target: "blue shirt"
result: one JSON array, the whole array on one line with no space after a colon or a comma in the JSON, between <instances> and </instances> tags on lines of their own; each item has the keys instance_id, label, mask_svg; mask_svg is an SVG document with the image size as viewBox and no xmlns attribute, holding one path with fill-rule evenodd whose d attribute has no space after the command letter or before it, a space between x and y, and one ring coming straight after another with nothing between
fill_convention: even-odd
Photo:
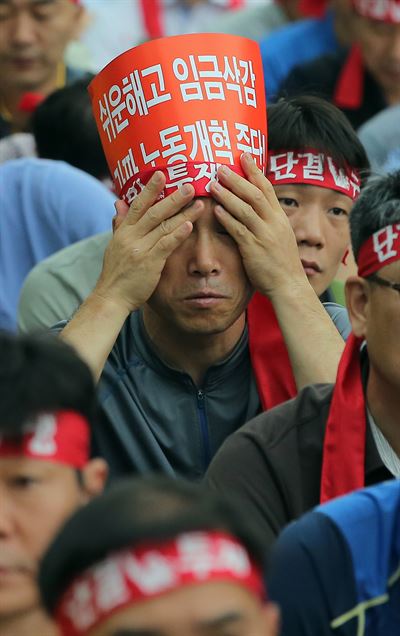
<instances>
[{"instance_id":1,"label":"blue shirt","mask_svg":"<svg viewBox=\"0 0 400 636\"><path fill-rule=\"evenodd\" d=\"M268 578L269 596L281 606L283 621L282 636L380 636L397 636L400 632L400 480L394 480L355 492L318 507L287 528L279 538L272 554Z\"/></svg>"},{"instance_id":2,"label":"blue shirt","mask_svg":"<svg viewBox=\"0 0 400 636\"><path fill-rule=\"evenodd\" d=\"M272 102L277 95L280 85L294 67L315 59L325 54L338 51L340 47L334 31L333 18L333 11L327 11L325 15L320 18L303 20L291 23L275 31L271 35L260 41L260 46L264 73L267 101Z\"/></svg>"},{"instance_id":3,"label":"blue shirt","mask_svg":"<svg viewBox=\"0 0 400 636\"><path fill-rule=\"evenodd\" d=\"M110 229L114 210L113 205L115 198L101 183L91 176L63 162L29 158L10 161L0 165L0 329L16 330L16 317L19 294L24 279L34 265L51 254L70 244L97 233L103 232Z\"/></svg>"}]
</instances>

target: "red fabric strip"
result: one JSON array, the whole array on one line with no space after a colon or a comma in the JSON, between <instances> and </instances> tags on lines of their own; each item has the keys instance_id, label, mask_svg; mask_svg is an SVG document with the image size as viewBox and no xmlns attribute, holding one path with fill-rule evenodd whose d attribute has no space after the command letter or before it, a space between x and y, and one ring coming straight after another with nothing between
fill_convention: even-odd
<instances>
[{"instance_id":1,"label":"red fabric strip","mask_svg":"<svg viewBox=\"0 0 400 636\"><path fill-rule=\"evenodd\" d=\"M400 259L400 222L381 229L374 233L362 246L359 251L358 258L358 271L360 276L366 277L387 265Z\"/></svg>"},{"instance_id":2,"label":"red fabric strip","mask_svg":"<svg viewBox=\"0 0 400 636\"><path fill-rule=\"evenodd\" d=\"M361 50L359 46L355 43L351 48L348 56L339 74L333 97L333 102L340 108L356 109L360 107L363 101L364 95L364 67Z\"/></svg>"},{"instance_id":3,"label":"red fabric strip","mask_svg":"<svg viewBox=\"0 0 400 636\"><path fill-rule=\"evenodd\" d=\"M162 0L140 0L142 16L146 32L149 38L152 39L163 37L165 31L162 18L162 8L161 4Z\"/></svg>"},{"instance_id":4,"label":"red fabric strip","mask_svg":"<svg viewBox=\"0 0 400 636\"><path fill-rule=\"evenodd\" d=\"M249 347L252 366L255 374L258 390L263 410L269 409L296 396L297 389L287 349L271 301L256 291L247 309L247 318L249 334Z\"/></svg>"},{"instance_id":5,"label":"red fabric strip","mask_svg":"<svg viewBox=\"0 0 400 636\"><path fill-rule=\"evenodd\" d=\"M90 432L87 420L79 413L72 411L61 411L54 413L42 413L38 418L27 425L25 433L19 438L0 437L0 459L24 457L59 463L82 469L88 461L90 449Z\"/></svg>"},{"instance_id":6,"label":"red fabric strip","mask_svg":"<svg viewBox=\"0 0 400 636\"><path fill-rule=\"evenodd\" d=\"M321 503L364 486L365 476L365 456L366 422L365 402L361 378L360 357L360 348L363 340L351 334L348 340L339 364L338 373L327 423L324 441L320 496Z\"/></svg>"},{"instance_id":7,"label":"red fabric strip","mask_svg":"<svg viewBox=\"0 0 400 636\"><path fill-rule=\"evenodd\" d=\"M265 601L266 595L260 568L252 561L246 550L235 537L223 532L213 531L200 531L183 534L172 540L161 543L149 543L113 553L77 577L68 588L62 598L56 611L56 620L62 636L83 636L104 622L121 609L189 585L200 584L211 581L226 581L242 585L254 595Z\"/></svg>"}]
</instances>

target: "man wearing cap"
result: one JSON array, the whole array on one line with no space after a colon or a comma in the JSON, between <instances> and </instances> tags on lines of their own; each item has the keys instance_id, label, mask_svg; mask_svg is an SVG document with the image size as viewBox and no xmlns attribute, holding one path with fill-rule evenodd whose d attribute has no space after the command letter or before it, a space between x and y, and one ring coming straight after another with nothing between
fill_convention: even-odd
<instances>
[{"instance_id":1,"label":"man wearing cap","mask_svg":"<svg viewBox=\"0 0 400 636\"><path fill-rule=\"evenodd\" d=\"M212 463L208 472L208 482L211 487L228 492L233 490L251 505L267 545L273 541L282 527L312 507L358 488L400 476L400 429L399 425L400 365L400 323L399 319L400 263L400 171L371 181L354 206L350 219L353 251L358 265L358 276L350 277L346 283L346 299L353 330L340 362L336 384L318 384L307 387L293 400L257 417L228 439Z\"/></svg>"},{"instance_id":2,"label":"man wearing cap","mask_svg":"<svg viewBox=\"0 0 400 636\"><path fill-rule=\"evenodd\" d=\"M35 635L56 636L57 630L40 606L36 581L38 562L57 529L73 511L102 490L106 476L106 465L102 459L90 459L90 429L94 422L95 390L90 372L81 360L64 343L35 340L32 336L17 339L12 336L0 335L0 611L0 633L4 636L31 636Z\"/></svg>"},{"instance_id":3,"label":"man wearing cap","mask_svg":"<svg viewBox=\"0 0 400 636\"><path fill-rule=\"evenodd\" d=\"M214 454L225 438L256 414L296 395L298 389L315 381L333 381L343 344L335 324L346 337L344 310L335 305L324 308L318 299L330 285L348 246L348 215L360 188L360 172L368 166L365 154L350 127L333 106L316 101L277 105L271 113L271 140L274 148L268 173L273 187L246 153L240 161L247 180L232 171L219 169L220 183L210 184L210 197L199 197L190 205L196 191L190 185L154 204L165 185L165 177L157 171L143 192L134 201L129 211L125 203L118 203L114 237L106 252L103 270L95 289L61 333L89 363L99 381L102 420L95 432L96 449L108 460L112 473L160 471L200 479ZM285 152L280 153L279 139L285 139ZM286 136L293 119L292 138Z\"/></svg>"},{"instance_id":4,"label":"man wearing cap","mask_svg":"<svg viewBox=\"0 0 400 636\"><path fill-rule=\"evenodd\" d=\"M355 14L354 27L354 43L349 50L322 57L312 62L296 67L281 86L280 94L284 96L299 94L316 94L333 101L348 117L356 129L380 111L388 106L400 103L400 0L352 0Z\"/></svg>"},{"instance_id":5,"label":"man wearing cap","mask_svg":"<svg viewBox=\"0 0 400 636\"><path fill-rule=\"evenodd\" d=\"M75 79L80 75L78 69L66 68L63 59L65 50L69 42L78 36L84 25L86 17L85 10L80 6L80 0L0 0L0 75L2 79L0 90L0 138L12 133L26 129L30 114L36 105L46 96L56 89Z\"/></svg>"},{"instance_id":6,"label":"man wearing cap","mask_svg":"<svg viewBox=\"0 0 400 636\"><path fill-rule=\"evenodd\" d=\"M264 557L257 533L250 520L235 503L192 484L166 478L127 479L116 485L71 518L56 538L42 562L39 578L44 605L57 624L61 636L105 636L146 634L158 636L278 636L277 609L267 602L262 573Z\"/></svg>"}]
</instances>

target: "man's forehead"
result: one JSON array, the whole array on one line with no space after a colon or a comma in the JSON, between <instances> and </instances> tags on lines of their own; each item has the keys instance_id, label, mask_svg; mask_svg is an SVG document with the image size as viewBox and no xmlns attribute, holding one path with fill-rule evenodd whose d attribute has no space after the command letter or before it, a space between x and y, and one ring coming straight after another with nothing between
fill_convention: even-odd
<instances>
[{"instance_id":1,"label":"man's forehead","mask_svg":"<svg viewBox=\"0 0 400 636\"><path fill-rule=\"evenodd\" d=\"M4 475L16 471L25 471L32 470L44 472L50 472L54 469L57 469L57 463L35 458L30 458L23 455L17 456L18 455L11 457L0 457L0 475Z\"/></svg>"}]
</instances>

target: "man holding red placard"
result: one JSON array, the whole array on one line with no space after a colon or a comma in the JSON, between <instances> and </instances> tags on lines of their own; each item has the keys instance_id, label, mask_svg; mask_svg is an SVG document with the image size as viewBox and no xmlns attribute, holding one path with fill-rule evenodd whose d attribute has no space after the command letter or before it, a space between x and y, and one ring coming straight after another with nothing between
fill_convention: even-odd
<instances>
[{"instance_id":1,"label":"man holding red placard","mask_svg":"<svg viewBox=\"0 0 400 636\"><path fill-rule=\"evenodd\" d=\"M263 174L266 168L266 129L262 66L257 45L247 40L230 36L207 36L192 37L153 41L120 56L93 81L91 89L94 110L111 171L122 198L114 224L114 237L106 251L103 270L95 289L63 331L61 336L75 346L101 380L99 385L104 419L96 434L101 454L110 460L113 473L159 471L200 479L223 439L257 413L295 395L298 389L313 381L333 381L344 342L309 282L305 265L301 262L296 238L271 184ZM334 162L319 149L297 157L284 170L290 180L310 177L312 185L326 181L325 193L344 201L349 211L360 186L360 176L345 162ZM342 205L329 203L329 215L346 216ZM348 246L345 233L339 259Z\"/></svg>"}]
</instances>

